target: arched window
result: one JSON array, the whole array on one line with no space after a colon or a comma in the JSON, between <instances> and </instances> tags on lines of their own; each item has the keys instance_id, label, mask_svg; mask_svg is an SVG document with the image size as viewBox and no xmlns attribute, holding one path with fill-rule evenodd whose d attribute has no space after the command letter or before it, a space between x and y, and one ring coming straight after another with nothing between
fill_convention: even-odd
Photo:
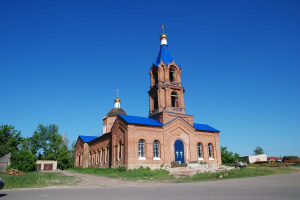
<instances>
[{"instance_id":1,"label":"arched window","mask_svg":"<svg viewBox=\"0 0 300 200\"><path fill-rule=\"evenodd\" d=\"M140 141L139 139L138 146L138 157L140 158L144 158L145 156L145 142L142 138Z\"/></svg>"},{"instance_id":2,"label":"arched window","mask_svg":"<svg viewBox=\"0 0 300 200\"><path fill-rule=\"evenodd\" d=\"M169 71L169 75L170 79L171 82L175 82L175 71L172 67Z\"/></svg>"},{"instance_id":3,"label":"arched window","mask_svg":"<svg viewBox=\"0 0 300 200\"><path fill-rule=\"evenodd\" d=\"M202 154L202 144L199 142L197 145L198 154L198 158L202 158L203 157Z\"/></svg>"},{"instance_id":4,"label":"arched window","mask_svg":"<svg viewBox=\"0 0 300 200\"><path fill-rule=\"evenodd\" d=\"M92 152L90 152L89 155L89 165L93 164L92 163Z\"/></svg>"},{"instance_id":5,"label":"arched window","mask_svg":"<svg viewBox=\"0 0 300 200\"><path fill-rule=\"evenodd\" d=\"M178 107L178 97L176 92L172 92L171 95L172 108L173 107Z\"/></svg>"},{"instance_id":6,"label":"arched window","mask_svg":"<svg viewBox=\"0 0 300 200\"><path fill-rule=\"evenodd\" d=\"M78 166L81 166L81 154L79 154L78 159Z\"/></svg>"},{"instance_id":7,"label":"arched window","mask_svg":"<svg viewBox=\"0 0 300 200\"><path fill-rule=\"evenodd\" d=\"M209 143L208 146L209 158L213 158L213 147L211 143Z\"/></svg>"},{"instance_id":8,"label":"arched window","mask_svg":"<svg viewBox=\"0 0 300 200\"><path fill-rule=\"evenodd\" d=\"M106 150L106 162L104 163L108 163L109 159L109 147L107 145Z\"/></svg>"},{"instance_id":9,"label":"arched window","mask_svg":"<svg viewBox=\"0 0 300 200\"><path fill-rule=\"evenodd\" d=\"M103 134L107 133L106 132L106 125L103 125Z\"/></svg>"},{"instance_id":10,"label":"arched window","mask_svg":"<svg viewBox=\"0 0 300 200\"><path fill-rule=\"evenodd\" d=\"M97 150L97 164L99 164L100 160L100 152L98 148Z\"/></svg>"},{"instance_id":11,"label":"arched window","mask_svg":"<svg viewBox=\"0 0 300 200\"><path fill-rule=\"evenodd\" d=\"M154 109L157 109L158 107L158 101L157 92L156 90L154 94L153 92L152 98L153 98L154 105Z\"/></svg>"},{"instance_id":12,"label":"arched window","mask_svg":"<svg viewBox=\"0 0 300 200\"><path fill-rule=\"evenodd\" d=\"M159 154L159 141L157 140L156 139L153 143L153 157L155 158L159 158L160 157Z\"/></svg>"},{"instance_id":13,"label":"arched window","mask_svg":"<svg viewBox=\"0 0 300 200\"><path fill-rule=\"evenodd\" d=\"M104 163L105 153L105 151L103 147L102 148L102 152L101 159L101 163Z\"/></svg>"},{"instance_id":14,"label":"arched window","mask_svg":"<svg viewBox=\"0 0 300 200\"><path fill-rule=\"evenodd\" d=\"M153 77L155 85L158 83L158 72L157 68L153 68Z\"/></svg>"},{"instance_id":15,"label":"arched window","mask_svg":"<svg viewBox=\"0 0 300 200\"><path fill-rule=\"evenodd\" d=\"M118 154L119 158L119 161L121 161L122 155L122 151L121 153L122 146L121 148L122 143L123 142L119 141L119 156Z\"/></svg>"},{"instance_id":16,"label":"arched window","mask_svg":"<svg viewBox=\"0 0 300 200\"><path fill-rule=\"evenodd\" d=\"M94 150L94 153L93 158L94 156L93 161L93 165L97 164L96 163L96 152Z\"/></svg>"}]
</instances>

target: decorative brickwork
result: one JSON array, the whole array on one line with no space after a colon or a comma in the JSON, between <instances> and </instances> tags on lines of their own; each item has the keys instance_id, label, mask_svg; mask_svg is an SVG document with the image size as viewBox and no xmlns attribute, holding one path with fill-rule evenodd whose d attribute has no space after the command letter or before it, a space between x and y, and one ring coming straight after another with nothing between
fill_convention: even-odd
<instances>
[{"instance_id":1,"label":"decorative brickwork","mask_svg":"<svg viewBox=\"0 0 300 200\"><path fill-rule=\"evenodd\" d=\"M219 137L219 131L207 125L194 127L193 115L186 114L184 99L184 89L181 82L181 70L172 58L166 45L167 36L164 33L161 37L162 41L161 49L156 62L152 66L149 73L151 82L149 93L149 118L144 118L129 116L127 118L114 113L121 112L128 114L119 107L120 100L117 96L118 103L118 107L111 110L103 119L103 135L90 141L85 141L79 136L76 144L75 155L75 166L90 167L111 167L115 168L123 166L127 169L142 167L159 168L162 166L171 166L171 163L178 163L179 161L186 164L179 166L185 166L191 163L199 162L215 165L221 165L221 157ZM209 127L209 129L204 128Z\"/></svg>"}]
</instances>

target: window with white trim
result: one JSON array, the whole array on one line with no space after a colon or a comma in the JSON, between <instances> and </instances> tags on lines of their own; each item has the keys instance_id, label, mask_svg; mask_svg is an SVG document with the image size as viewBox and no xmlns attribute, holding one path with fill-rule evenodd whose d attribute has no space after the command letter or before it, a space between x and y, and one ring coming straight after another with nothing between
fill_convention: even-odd
<instances>
[{"instance_id":1,"label":"window with white trim","mask_svg":"<svg viewBox=\"0 0 300 200\"><path fill-rule=\"evenodd\" d=\"M161 157L159 155L159 141L157 140L156 139L153 143L153 155L154 159L157 158Z\"/></svg>"},{"instance_id":2,"label":"window with white trim","mask_svg":"<svg viewBox=\"0 0 300 200\"><path fill-rule=\"evenodd\" d=\"M211 143L210 144L209 142L208 147L209 158L213 158L213 147Z\"/></svg>"},{"instance_id":3,"label":"window with white trim","mask_svg":"<svg viewBox=\"0 0 300 200\"><path fill-rule=\"evenodd\" d=\"M145 142L142 138L140 141L139 139L138 146L138 157L141 158L145 158Z\"/></svg>"},{"instance_id":4,"label":"window with white trim","mask_svg":"<svg viewBox=\"0 0 300 200\"><path fill-rule=\"evenodd\" d=\"M199 159L203 158L202 151L202 144L200 142L197 144L198 158Z\"/></svg>"}]
</instances>

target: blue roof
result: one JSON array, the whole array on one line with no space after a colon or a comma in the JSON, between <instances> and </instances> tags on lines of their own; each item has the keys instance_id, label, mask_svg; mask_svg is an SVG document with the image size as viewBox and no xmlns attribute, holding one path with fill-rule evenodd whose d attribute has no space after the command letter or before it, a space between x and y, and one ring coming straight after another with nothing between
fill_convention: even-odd
<instances>
[{"instance_id":1,"label":"blue roof","mask_svg":"<svg viewBox=\"0 0 300 200\"><path fill-rule=\"evenodd\" d=\"M86 143L91 141L99 137L97 136L87 136L79 135L79 137L80 137L82 141Z\"/></svg>"},{"instance_id":2,"label":"blue roof","mask_svg":"<svg viewBox=\"0 0 300 200\"><path fill-rule=\"evenodd\" d=\"M173 61L173 59L168 49L168 46L166 45L162 45L161 44L160 49L156 62L157 67L160 63L162 61L167 65Z\"/></svg>"},{"instance_id":3,"label":"blue roof","mask_svg":"<svg viewBox=\"0 0 300 200\"><path fill-rule=\"evenodd\" d=\"M194 122L193 126L196 130L209 131L220 132L220 131L208 125L204 124L195 124Z\"/></svg>"},{"instance_id":4,"label":"blue roof","mask_svg":"<svg viewBox=\"0 0 300 200\"><path fill-rule=\"evenodd\" d=\"M156 120L151 118L141 117L134 116L124 115L119 114L119 116L127 122L127 123L132 124L139 124L146 125L157 126L161 126L159 127L164 126L161 123Z\"/></svg>"}]
</instances>

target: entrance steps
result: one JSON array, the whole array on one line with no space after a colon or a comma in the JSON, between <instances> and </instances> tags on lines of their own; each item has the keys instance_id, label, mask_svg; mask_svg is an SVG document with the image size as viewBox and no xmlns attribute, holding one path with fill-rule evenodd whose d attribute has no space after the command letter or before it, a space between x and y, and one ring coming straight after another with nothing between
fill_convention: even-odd
<instances>
[{"instance_id":1,"label":"entrance steps","mask_svg":"<svg viewBox=\"0 0 300 200\"><path fill-rule=\"evenodd\" d=\"M190 164L185 164L186 166L184 167L179 165L179 167L173 167L167 169L174 177L191 176L192 176L198 173L205 173L209 172L213 173L223 171L234 169L234 167L224 166L223 165L219 166L215 166L207 164L192 163ZM172 166L172 164L170 165Z\"/></svg>"}]
</instances>

